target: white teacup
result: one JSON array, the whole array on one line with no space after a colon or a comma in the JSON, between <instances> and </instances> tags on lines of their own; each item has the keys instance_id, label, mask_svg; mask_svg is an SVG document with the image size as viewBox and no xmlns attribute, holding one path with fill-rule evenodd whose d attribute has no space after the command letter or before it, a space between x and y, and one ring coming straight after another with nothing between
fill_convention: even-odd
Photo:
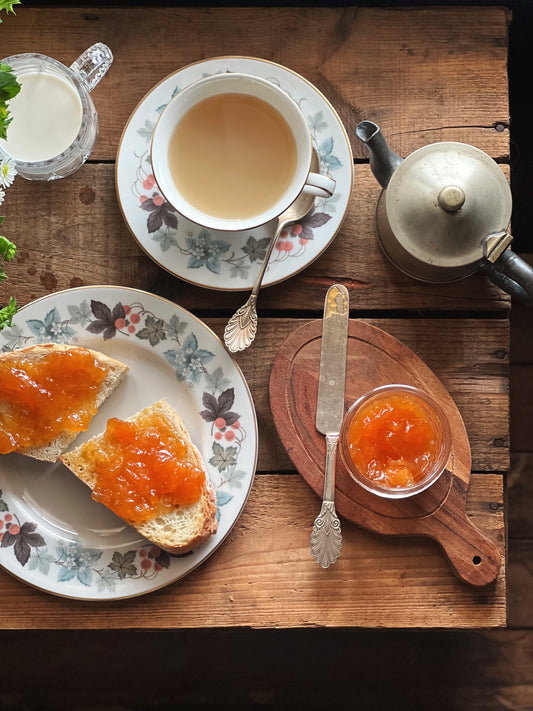
<instances>
[{"instance_id":1,"label":"white teacup","mask_svg":"<svg viewBox=\"0 0 533 711\"><path fill-rule=\"evenodd\" d=\"M326 198L333 194L336 183L330 177L311 172L312 142L308 125L298 106L283 90L266 80L246 74L228 73L207 77L191 84L178 93L164 109L155 127L151 147L152 170L158 185L166 200L182 215L193 222L212 230L237 231L253 229L278 217L291 205L302 191ZM229 148L226 154L218 147L226 142L217 140L222 125L231 124L229 145L238 145L241 162L249 149L250 165L246 167L246 176L236 173L233 163L237 160ZM265 135L282 136L288 148L285 153L281 139L273 145L271 155L269 141L258 140L264 127ZM218 205L236 203L227 214L206 204L210 200ZM249 189L255 194L253 200L240 199ZM203 137L215 150L203 150ZM279 180L276 171L276 161L281 158ZM231 102L226 115L221 102ZM256 122L244 120L248 116L257 116ZM181 134L181 143L176 143L178 130ZM194 188L194 197L186 191ZM265 156L257 162L257 155ZM225 115L226 121L218 117Z\"/></svg>"}]
</instances>

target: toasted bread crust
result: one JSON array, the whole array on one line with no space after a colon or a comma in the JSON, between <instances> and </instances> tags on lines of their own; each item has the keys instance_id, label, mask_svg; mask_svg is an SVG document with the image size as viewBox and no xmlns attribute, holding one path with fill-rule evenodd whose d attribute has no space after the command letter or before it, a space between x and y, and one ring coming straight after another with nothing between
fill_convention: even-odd
<instances>
[{"instance_id":1,"label":"toasted bread crust","mask_svg":"<svg viewBox=\"0 0 533 711\"><path fill-rule=\"evenodd\" d=\"M188 456L206 474L199 501L192 504L177 507L167 514L139 523L126 522L147 539L162 549L173 554L182 554L192 550L205 541L217 530L218 524L216 516L217 511L215 490L209 479L201 454L192 442L183 422L173 408L163 399L130 417L127 421L134 422L140 418L145 418L157 413L163 416L176 433L187 444ZM97 473L94 468L94 463L86 454L88 448L83 445L62 455L60 459L77 477L94 491L97 481ZM89 442L105 448L103 433L92 438Z\"/></svg>"},{"instance_id":2,"label":"toasted bread crust","mask_svg":"<svg viewBox=\"0 0 533 711\"><path fill-rule=\"evenodd\" d=\"M109 396L124 377L129 367L115 359L93 350L80 346L61 344L48 343L29 346L9 353L10 356L15 353L35 361L45 357L48 353L65 351L82 348L90 353L102 365L106 368L107 374L101 386L97 396L96 405L98 409ZM55 462L74 440L78 436L79 431L64 430L60 435L46 445L35 447L28 447L17 450L20 454L44 461ZM0 413L7 403L3 403L0 388ZM6 353L1 353L0 359L9 355Z\"/></svg>"}]
</instances>

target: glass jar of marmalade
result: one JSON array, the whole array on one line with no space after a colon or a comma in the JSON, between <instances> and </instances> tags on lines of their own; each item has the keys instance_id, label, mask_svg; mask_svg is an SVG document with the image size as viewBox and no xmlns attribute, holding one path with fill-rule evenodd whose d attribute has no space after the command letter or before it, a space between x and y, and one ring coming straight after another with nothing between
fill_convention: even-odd
<instances>
[{"instance_id":1,"label":"glass jar of marmalade","mask_svg":"<svg viewBox=\"0 0 533 711\"><path fill-rule=\"evenodd\" d=\"M345 417L340 434L340 449L343 460L353 479L368 491L387 498L402 498L419 493L434 483L445 469L451 450L451 435L448 422L439 404L423 390L407 385L393 384L375 388L357 400L351 407Z\"/></svg>"}]
</instances>

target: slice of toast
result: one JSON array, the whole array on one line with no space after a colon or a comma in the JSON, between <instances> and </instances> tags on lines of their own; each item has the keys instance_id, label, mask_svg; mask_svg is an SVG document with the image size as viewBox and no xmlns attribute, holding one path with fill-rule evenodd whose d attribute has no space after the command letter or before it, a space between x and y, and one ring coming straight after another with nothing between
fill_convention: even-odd
<instances>
[{"instance_id":1,"label":"slice of toast","mask_svg":"<svg viewBox=\"0 0 533 711\"><path fill-rule=\"evenodd\" d=\"M0 354L0 359L10 357L20 357L20 362L37 362L53 352L63 352L75 349L82 349L90 353L97 362L105 369L106 373L97 393L95 405L97 410L114 390L129 370L128 366L99 352L79 346L49 343L31 346L14 351ZM74 440L79 433L79 429L75 430L65 429L54 439L48 443L37 446L22 447L15 450L19 453L39 460L55 462ZM2 389L0 384L0 414L8 412L10 404L2 399Z\"/></svg>"},{"instance_id":2,"label":"slice of toast","mask_svg":"<svg viewBox=\"0 0 533 711\"><path fill-rule=\"evenodd\" d=\"M203 471L205 476L199 500L194 503L177 506L167 513L149 518L141 522L125 521L154 544L172 554L181 554L191 551L217 531L218 524L216 516L217 509L215 491L210 481L200 453L192 441L181 418L165 400L161 400L138 412L126 420L145 429L152 421L157 422L161 416L170 428L186 445L186 459ZM105 452L107 447L105 432L94 437L75 449L62 455L60 459L76 476L94 491L98 480L94 457L91 453L95 447L101 452Z\"/></svg>"}]
</instances>

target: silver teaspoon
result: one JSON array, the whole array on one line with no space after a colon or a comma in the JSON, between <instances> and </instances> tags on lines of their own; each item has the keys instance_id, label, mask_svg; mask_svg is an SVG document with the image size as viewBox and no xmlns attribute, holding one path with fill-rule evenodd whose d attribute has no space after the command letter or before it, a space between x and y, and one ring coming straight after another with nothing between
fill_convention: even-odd
<instances>
[{"instance_id":1,"label":"silver teaspoon","mask_svg":"<svg viewBox=\"0 0 533 711\"><path fill-rule=\"evenodd\" d=\"M236 312L229 320L224 332L224 341L229 351L233 353L246 349L254 340L257 330L257 317L256 304L259 291L274 247L282 231L290 224L294 224L304 217L311 209L314 203L315 195L302 192L287 210L278 217L278 224L275 232L269 243L262 265L247 302L241 307ZM319 169L319 156L313 147L311 166L310 171L316 173Z\"/></svg>"}]
</instances>

